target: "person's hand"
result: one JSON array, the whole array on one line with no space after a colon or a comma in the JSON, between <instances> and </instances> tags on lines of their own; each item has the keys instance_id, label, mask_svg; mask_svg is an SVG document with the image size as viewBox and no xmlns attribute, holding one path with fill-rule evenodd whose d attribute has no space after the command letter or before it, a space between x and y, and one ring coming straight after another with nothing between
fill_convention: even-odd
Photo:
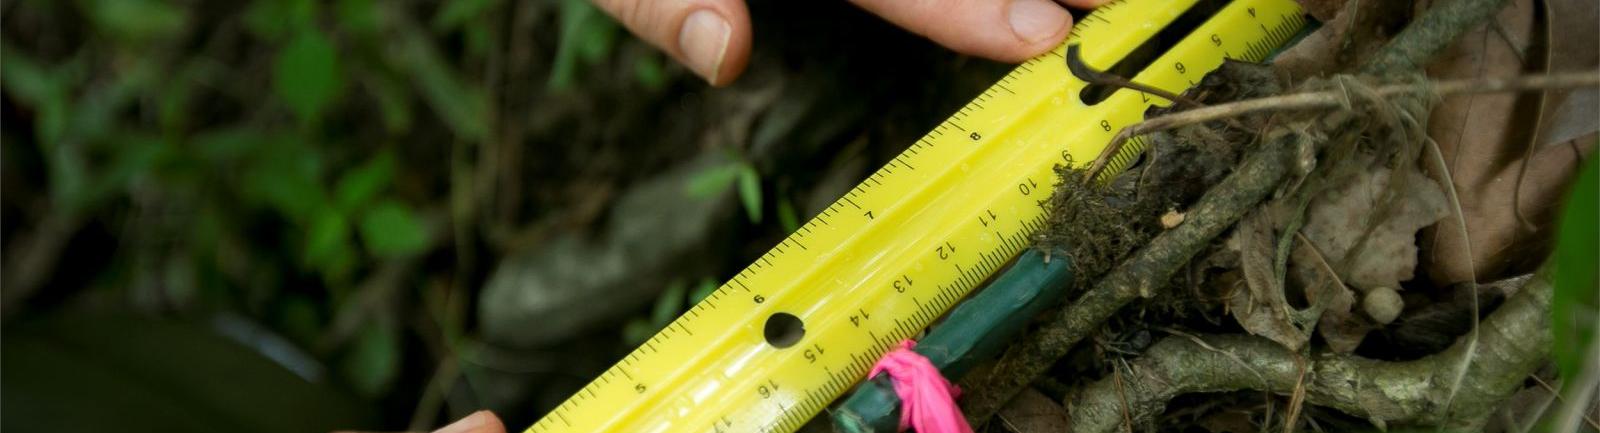
<instances>
[{"instance_id":1,"label":"person's hand","mask_svg":"<svg viewBox=\"0 0 1600 433\"><path fill-rule=\"evenodd\" d=\"M1073 21L1064 6L1094 7L1108 0L850 0L855 4L896 24L959 52L1005 62L1019 62L1054 48L1068 33ZM752 40L752 25L744 0L592 0L601 8L620 21L635 34L661 49L717 87L732 82L744 69L749 58Z\"/></svg>"},{"instance_id":2,"label":"person's hand","mask_svg":"<svg viewBox=\"0 0 1600 433\"><path fill-rule=\"evenodd\" d=\"M506 430L502 422L491 412L485 410L476 412L437 430L433 433L506 433Z\"/></svg>"}]
</instances>

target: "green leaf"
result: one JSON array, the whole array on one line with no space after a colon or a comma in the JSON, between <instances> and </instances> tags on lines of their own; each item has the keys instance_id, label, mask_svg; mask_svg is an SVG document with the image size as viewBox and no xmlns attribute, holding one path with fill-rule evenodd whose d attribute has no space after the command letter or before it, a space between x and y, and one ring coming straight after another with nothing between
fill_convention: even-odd
<instances>
[{"instance_id":1,"label":"green leaf","mask_svg":"<svg viewBox=\"0 0 1600 433\"><path fill-rule=\"evenodd\" d=\"M561 6L560 26L561 30L560 38L547 88L554 90L564 90L570 88L582 66L595 63L607 57L613 47L617 32L616 23L608 16L586 0L563 0Z\"/></svg>"},{"instance_id":2,"label":"green leaf","mask_svg":"<svg viewBox=\"0 0 1600 433\"><path fill-rule=\"evenodd\" d=\"M624 325L622 337L624 344L632 346L641 344L647 340L660 329L653 326L647 318L639 317L632 318Z\"/></svg>"},{"instance_id":3,"label":"green leaf","mask_svg":"<svg viewBox=\"0 0 1600 433\"><path fill-rule=\"evenodd\" d=\"M267 205L294 221L306 222L328 201L322 180L322 158L318 149L286 136L265 136L261 152L248 159L249 166L245 166L243 192L247 199Z\"/></svg>"},{"instance_id":4,"label":"green leaf","mask_svg":"<svg viewBox=\"0 0 1600 433\"><path fill-rule=\"evenodd\" d=\"M739 174L739 195L748 217L751 222L758 223L762 221L762 194L759 175L751 165L741 163Z\"/></svg>"},{"instance_id":5,"label":"green leaf","mask_svg":"<svg viewBox=\"0 0 1600 433\"><path fill-rule=\"evenodd\" d=\"M87 3L85 10L97 28L112 35L118 40L142 41L174 37L180 34L187 24L188 16L184 10L158 0L101 0Z\"/></svg>"},{"instance_id":6,"label":"green leaf","mask_svg":"<svg viewBox=\"0 0 1600 433\"><path fill-rule=\"evenodd\" d=\"M405 87L387 74L374 73L365 75L363 79L367 89L376 100L381 111L385 129L392 134L403 134L410 130L412 120L411 95Z\"/></svg>"},{"instance_id":7,"label":"green leaf","mask_svg":"<svg viewBox=\"0 0 1600 433\"><path fill-rule=\"evenodd\" d=\"M680 280L672 283L658 296L651 312L650 322L657 329L663 328L679 315L685 299L686 284Z\"/></svg>"},{"instance_id":8,"label":"green leaf","mask_svg":"<svg viewBox=\"0 0 1600 433\"><path fill-rule=\"evenodd\" d=\"M785 232L790 233L798 231L800 227L799 217L792 203L792 199L784 198L778 201L778 207L777 211L780 224Z\"/></svg>"},{"instance_id":9,"label":"green leaf","mask_svg":"<svg viewBox=\"0 0 1600 433\"><path fill-rule=\"evenodd\" d=\"M710 278L703 278L689 294L689 300L691 304L696 304L708 296L718 288L716 281Z\"/></svg>"},{"instance_id":10,"label":"green leaf","mask_svg":"<svg viewBox=\"0 0 1600 433\"><path fill-rule=\"evenodd\" d=\"M361 238L370 252L382 257L402 257L417 254L426 249L429 243L427 229L422 220L408 207L398 201L386 200L379 203L364 213L360 225Z\"/></svg>"},{"instance_id":11,"label":"green leaf","mask_svg":"<svg viewBox=\"0 0 1600 433\"><path fill-rule=\"evenodd\" d=\"M307 230L302 258L303 264L309 268L327 271L336 271L336 269L327 269L340 255L344 254L351 248L350 241L350 224L342 212L330 207L325 207L313 218Z\"/></svg>"},{"instance_id":12,"label":"green leaf","mask_svg":"<svg viewBox=\"0 0 1600 433\"><path fill-rule=\"evenodd\" d=\"M432 24L433 29L438 32L448 32L460 28L471 20L482 15L498 4L500 0L454 0L447 2L434 17Z\"/></svg>"},{"instance_id":13,"label":"green leaf","mask_svg":"<svg viewBox=\"0 0 1600 433\"><path fill-rule=\"evenodd\" d=\"M646 89L654 91L659 90L665 86L667 81L666 74L659 57L653 54L646 54L635 57L634 70L634 75L637 82Z\"/></svg>"},{"instance_id":14,"label":"green leaf","mask_svg":"<svg viewBox=\"0 0 1600 433\"><path fill-rule=\"evenodd\" d=\"M1554 292L1551 311L1554 336L1554 353L1562 377L1577 377L1582 369L1591 344L1595 344L1595 311L1600 310L1600 270L1595 266L1600 260L1600 206L1600 159L1590 158L1584 166L1570 192L1562 213L1554 257Z\"/></svg>"},{"instance_id":15,"label":"green leaf","mask_svg":"<svg viewBox=\"0 0 1600 433\"><path fill-rule=\"evenodd\" d=\"M701 199L708 198L727 190L739 175L741 165L736 163L708 168L692 175L688 181L685 192L691 197Z\"/></svg>"},{"instance_id":16,"label":"green leaf","mask_svg":"<svg viewBox=\"0 0 1600 433\"><path fill-rule=\"evenodd\" d=\"M265 137L263 132L252 128L232 126L203 131L196 133L186 148L208 165L224 166L238 161L255 152L266 145L270 141Z\"/></svg>"},{"instance_id":17,"label":"green leaf","mask_svg":"<svg viewBox=\"0 0 1600 433\"><path fill-rule=\"evenodd\" d=\"M396 159L392 152L385 151L380 153L364 164L349 171L342 176L335 187L334 198L334 204L340 210L346 212L352 212L370 201L389 186L393 180L396 164Z\"/></svg>"},{"instance_id":18,"label":"green leaf","mask_svg":"<svg viewBox=\"0 0 1600 433\"><path fill-rule=\"evenodd\" d=\"M380 16L374 0L339 0L336 6L336 11L340 27L354 34L365 36L377 34L380 29Z\"/></svg>"},{"instance_id":19,"label":"green leaf","mask_svg":"<svg viewBox=\"0 0 1600 433\"><path fill-rule=\"evenodd\" d=\"M25 103L30 104L37 113L37 118L34 125L36 137L46 150L59 142L64 133L69 110L68 87L68 77L57 68L52 69L38 63L26 54L17 50L9 44L0 44L0 51L5 52L5 59L0 64L0 83L6 91Z\"/></svg>"},{"instance_id":20,"label":"green leaf","mask_svg":"<svg viewBox=\"0 0 1600 433\"><path fill-rule=\"evenodd\" d=\"M479 88L468 86L458 75L451 65L442 59L430 40L419 34L409 33L401 35L389 52L389 62L398 66L406 72L423 97L459 138L470 141L475 141L487 134L488 100Z\"/></svg>"},{"instance_id":21,"label":"green leaf","mask_svg":"<svg viewBox=\"0 0 1600 433\"><path fill-rule=\"evenodd\" d=\"M378 397L388 392L399 372L401 352L398 331L394 327L383 324L381 320L368 322L357 336L342 361L342 372L344 376L360 394L370 397Z\"/></svg>"},{"instance_id":22,"label":"green leaf","mask_svg":"<svg viewBox=\"0 0 1600 433\"><path fill-rule=\"evenodd\" d=\"M316 4L311 0L253 0L242 16L246 28L257 37L270 42L277 42L288 36L290 32L311 27L314 23L316 12Z\"/></svg>"},{"instance_id":23,"label":"green leaf","mask_svg":"<svg viewBox=\"0 0 1600 433\"><path fill-rule=\"evenodd\" d=\"M274 71L274 88L277 95L304 124L313 124L328 107L336 101L343 85L336 49L323 33L311 28L307 28L300 31L278 54Z\"/></svg>"}]
</instances>

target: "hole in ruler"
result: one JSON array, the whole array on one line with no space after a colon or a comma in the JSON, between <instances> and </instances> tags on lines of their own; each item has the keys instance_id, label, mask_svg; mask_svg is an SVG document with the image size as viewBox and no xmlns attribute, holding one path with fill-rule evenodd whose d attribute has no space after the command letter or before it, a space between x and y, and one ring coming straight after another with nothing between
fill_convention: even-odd
<instances>
[{"instance_id":1,"label":"hole in ruler","mask_svg":"<svg viewBox=\"0 0 1600 433\"><path fill-rule=\"evenodd\" d=\"M787 348L799 342L805 332L802 321L796 316L782 312L778 312L769 316L765 324L763 333L767 343L776 348Z\"/></svg>"},{"instance_id":2,"label":"hole in ruler","mask_svg":"<svg viewBox=\"0 0 1600 433\"><path fill-rule=\"evenodd\" d=\"M1110 68L1104 70L1105 73L1112 74L1131 80L1178 42L1187 37L1197 28L1217 12L1229 4L1231 0L1201 0L1193 5L1178 17L1126 55ZM1110 97L1119 87L1103 84L1091 84L1080 91L1080 100L1087 105L1096 105Z\"/></svg>"}]
</instances>

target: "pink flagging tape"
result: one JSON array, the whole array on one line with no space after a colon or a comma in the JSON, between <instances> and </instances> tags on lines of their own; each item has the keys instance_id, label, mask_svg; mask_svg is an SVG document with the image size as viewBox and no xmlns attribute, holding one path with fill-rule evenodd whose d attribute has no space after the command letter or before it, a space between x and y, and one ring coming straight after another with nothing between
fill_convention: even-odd
<instances>
[{"instance_id":1,"label":"pink flagging tape","mask_svg":"<svg viewBox=\"0 0 1600 433\"><path fill-rule=\"evenodd\" d=\"M898 347L885 354L875 365L867 377L874 377L880 372L887 372L901 403L901 417L899 431L913 429L919 433L973 433L955 402L960 390L949 382L928 359L912 350L916 343L909 339L901 342Z\"/></svg>"}]
</instances>

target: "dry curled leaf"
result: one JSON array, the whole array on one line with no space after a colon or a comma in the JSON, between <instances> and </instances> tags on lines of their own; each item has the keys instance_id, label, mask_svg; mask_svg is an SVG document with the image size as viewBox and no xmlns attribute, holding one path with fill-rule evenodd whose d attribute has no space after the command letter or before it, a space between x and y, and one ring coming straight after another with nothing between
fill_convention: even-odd
<instances>
[{"instance_id":1,"label":"dry curled leaf","mask_svg":"<svg viewBox=\"0 0 1600 433\"><path fill-rule=\"evenodd\" d=\"M1528 271L1542 261L1549 247L1551 225L1557 204L1583 158L1593 152L1594 132L1600 123L1594 89L1540 93L1466 95L1444 98L1431 117L1428 134L1437 142L1460 200L1468 237L1462 238L1458 220L1450 218L1424 234L1422 264L1438 287L1474 280L1491 280ZM1594 27L1600 20L1600 7L1591 0L1518 0L1500 13L1492 24L1464 35L1427 69L1433 79L1511 76L1540 70L1567 71L1595 70L1600 64ZM1434 164L1425 164L1437 180L1446 177ZM1540 4L1548 5L1549 14L1538 13Z\"/></svg>"},{"instance_id":2,"label":"dry curled leaf","mask_svg":"<svg viewBox=\"0 0 1600 433\"><path fill-rule=\"evenodd\" d=\"M1240 221L1228 243L1228 248L1238 252L1242 272L1248 290L1234 290L1228 301L1229 311L1247 332L1273 340L1291 350L1298 350L1310 339L1311 325L1315 323L1317 313L1314 308L1301 312L1288 304L1283 283L1276 274L1273 259L1276 250L1272 226L1263 212L1254 212Z\"/></svg>"}]
</instances>

